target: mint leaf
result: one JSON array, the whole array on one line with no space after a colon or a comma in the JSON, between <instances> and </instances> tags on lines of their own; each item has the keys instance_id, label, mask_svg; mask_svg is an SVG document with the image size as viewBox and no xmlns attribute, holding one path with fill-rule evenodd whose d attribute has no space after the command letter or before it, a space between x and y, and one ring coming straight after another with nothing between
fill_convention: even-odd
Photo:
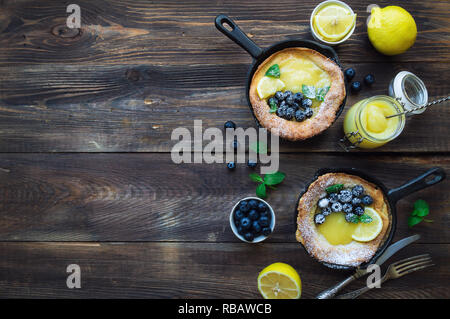
<instances>
[{"instance_id":1,"label":"mint leaf","mask_svg":"<svg viewBox=\"0 0 450 319\"><path fill-rule=\"evenodd\" d=\"M249 147L252 151L258 154L267 154L267 144L263 142L253 142Z\"/></svg>"},{"instance_id":2,"label":"mint leaf","mask_svg":"<svg viewBox=\"0 0 450 319\"><path fill-rule=\"evenodd\" d=\"M326 192L329 194L331 193L335 193L339 191L343 188L344 185L342 184L335 184L333 185L332 185L326 188Z\"/></svg>"},{"instance_id":3,"label":"mint leaf","mask_svg":"<svg viewBox=\"0 0 450 319\"><path fill-rule=\"evenodd\" d=\"M320 101L324 101L324 98L327 92L329 91L330 87L331 86L325 86L327 87L319 88L317 91L316 96L316 100Z\"/></svg>"},{"instance_id":4,"label":"mint leaf","mask_svg":"<svg viewBox=\"0 0 450 319\"><path fill-rule=\"evenodd\" d=\"M280 172L276 172L271 174L266 174L264 178L264 183L267 185L276 185L282 182L284 179L286 175L284 173Z\"/></svg>"},{"instance_id":5,"label":"mint leaf","mask_svg":"<svg viewBox=\"0 0 450 319\"><path fill-rule=\"evenodd\" d=\"M364 214L359 217L359 221L361 221L363 223L368 223L372 222L373 219L368 215L366 214Z\"/></svg>"},{"instance_id":6,"label":"mint leaf","mask_svg":"<svg viewBox=\"0 0 450 319\"><path fill-rule=\"evenodd\" d=\"M272 99L269 99L270 113L275 113L277 110L277 106L276 102Z\"/></svg>"},{"instance_id":7,"label":"mint leaf","mask_svg":"<svg viewBox=\"0 0 450 319\"><path fill-rule=\"evenodd\" d=\"M359 216L355 215L353 215L352 217L351 215L350 221L351 223L355 223L355 224L359 222L360 221Z\"/></svg>"},{"instance_id":8,"label":"mint leaf","mask_svg":"<svg viewBox=\"0 0 450 319\"><path fill-rule=\"evenodd\" d=\"M415 225L419 224L422 220L424 218L415 216L410 216L408 219L408 225L409 227L413 227Z\"/></svg>"},{"instance_id":9,"label":"mint leaf","mask_svg":"<svg viewBox=\"0 0 450 319\"><path fill-rule=\"evenodd\" d=\"M429 213L429 206L425 200L419 199L414 204L414 210L412 214L414 216L424 217L428 215Z\"/></svg>"},{"instance_id":10,"label":"mint leaf","mask_svg":"<svg viewBox=\"0 0 450 319\"><path fill-rule=\"evenodd\" d=\"M265 76L276 78L279 78L280 76L280 69L278 64L274 64L266 71Z\"/></svg>"},{"instance_id":11,"label":"mint leaf","mask_svg":"<svg viewBox=\"0 0 450 319\"><path fill-rule=\"evenodd\" d=\"M302 87L302 91L303 95L307 97L308 98L312 99L316 98L316 90L314 86L310 86L303 84Z\"/></svg>"},{"instance_id":12,"label":"mint leaf","mask_svg":"<svg viewBox=\"0 0 450 319\"><path fill-rule=\"evenodd\" d=\"M260 198L266 198L266 187L264 183L263 183L259 185L258 186L256 189L256 195Z\"/></svg>"},{"instance_id":13,"label":"mint leaf","mask_svg":"<svg viewBox=\"0 0 450 319\"><path fill-rule=\"evenodd\" d=\"M255 182L259 182L262 183L263 181L262 177L255 173L250 173L252 174L249 174L250 179Z\"/></svg>"}]
</instances>

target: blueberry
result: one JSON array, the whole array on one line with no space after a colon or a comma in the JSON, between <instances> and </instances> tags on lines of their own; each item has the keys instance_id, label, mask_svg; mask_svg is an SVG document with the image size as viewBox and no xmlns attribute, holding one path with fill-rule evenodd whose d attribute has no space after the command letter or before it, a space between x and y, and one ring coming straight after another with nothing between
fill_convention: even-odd
<instances>
[{"instance_id":1,"label":"blueberry","mask_svg":"<svg viewBox=\"0 0 450 319\"><path fill-rule=\"evenodd\" d=\"M260 233L262 229L258 222L256 221L255 220L252 224L252 229L256 235L257 234Z\"/></svg>"},{"instance_id":2,"label":"blueberry","mask_svg":"<svg viewBox=\"0 0 450 319\"><path fill-rule=\"evenodd\" d=\"M258 211L262 212L266 211L267 206L262 202L259 202L258 206L257 210L258 208Z\"/></svg>"},{"instance_id":3,"label":"blueberry","mask_svg":"<svg viewBox=\"0 0 450 319\"><path fill-rule=\"evenodd\" d=\"M321 215L327 216L331 214L331 210L330 207L326 207L324 208L323 208L321 212L323 214Z\"/></svg>"},{"instance_id":4,"label":"blueberry","mask_svg":"<svg viewBox=\"0 0 450 319\"><path fill-rule=\"evenodd\" d=\"M286 111L285 119L288 120L292 120L294 116L295 112L296 111L292 108L288 108Z\"/></svg>"},{"instance_id":5,"label":"blueberry","mask_svg":"<svg viewBox=\"0 0 450 319\"><path fill-rule=\"evenodd\" d=\"M255 168L257 166L257 162L252 160L248 160L247 165L249 168Z\"/></svg>"},{"instance_id":6,"label":"blueberry","mask_svg":"<svg viewBox=\"0 0 450 319\"><path fill-rule=\"evenodd\" d=\"M330 201L328 200L330 199L324 198L323 198L318 201L318 205L320 208L324 208L328 206Z\"/></svg>"},{"instance_id":7,"label":"blueberry","mask_svg":"<svg viewBox=\"0 0 450 319\"><path fill-rule=\"evenodd\" d=\"M352 83L350 88L353 93L357 93L357 92L361 91L361 83L358 81L356 81Z\"/></svg>"},{"instance_id":8,"label":"blueberry","mask_svg":"<svg viewBox=\"0 0 450 319\"><path fill-rule=\"evenodd\" d=\"M309 107L307 107L304 112L306 117L309 118L311 118L313 115L313 109Z\"/></svg>"},{"instance_id":9,"label":"blueberry","mask_svg":"<svg viewBox=\"0 0 450 319\"><path fill-rule=\"evenodd\" d=\"M264 210L266 211L262 211L260 214L260 217L264 217L268 218L269 222L271 218L271 216L268 211L269 210Z\"/></svg>"},{"instance_id":10,"label":"blueberry","mask_svg":"<svg viewBox=\"0 0 450 319\"><path fill-rule=\"evenodd\" d=\"M305 111L299 110L298 109L295 113L295 117L296 121L301 122L306 118L306 116L304 112Z\"/></svg>"},{"instance_id":11,"label":"blueberry","mask_svg":"<svg viewBox=\"0 0 450 319\"><path fill-rule=\"evenodd\" d=\"M238 227L240 226L240 219L235 219L234 222L235 226Z\"/></svg>"},{"instance_id":12,"label":"blueberry","mask_svg":"<svg viewBox=\"0 0 450 319\"><path fill-rule=\"evenodd\" d=\"M253 242L254 236L251 232L250 232L248 232L244 234L245 241L246 240L251 242L252 240Z\"/></svg>"},{"instance_id":13,"label":"blueberry","mask_svg":"<svg viewBox=\"0 0 450 319\"><path fill-rule=\"evenodd\" d=\"M290 90L284 92L285 99L286 101L288 97L293 97L293 95L292 91L288 91Z\"/></svg>"},{"instance_id":14,"label":"blueberry","mask_svg":"<svg viewBox=\"0 0 450 319\"><path fill-rule=\"evenodd\" d=\"M354 213L359 216L363 215L364 213L364 208L360 206L358 206L354 208L353 213Z\"/></svg>"},{"instance_id":15,"label":"blueberry","mask_svg":"<svg viewBox=\"0 0 450 319\"><path fill-rule=\"evenodd\" d=\"M370 195L366 195L362 197L362 201L363 205L367 206L372 204L373 203L373 199Z\"/></svg>"},{"instance_id":16,"label":"blueberry","mask_svg":"<svg viewBox=\"0 0 450 319\"><path fill-rule=\"evenodd\" d=\"M258 212L257 211L253 209L253 210L250 211L248 216L251 220L255 221L256 220L260 217Z\"/></svg>"},{"instance_id":17,"label":"blueberry","mask_svg":"<svg viewBox=\"0 0 450 319\"><path fill-rule=\"evenodd\" d=\"M231 170L235 169L236 166L234 162L230 162L227 164L227 168Z\"/></svg>"},{"instance_id":18,"label":"blueberry","mask_svg":"<svg viewBox=\"0 0 450 319\"><path fill-rule=\"evenodd\" d=\"M349 213L345 215L345 218L347 222L352 223L358 223L359 221L359 220L358 216L353 213Z\"/></svg>"},{"instance_id":19,"label":"blueberry","mask_svg":"<svg viewBox=\"0 0 450 319\"><path fill-rule=\"evenodd\" d=\"M368 74L364 79L364 83L368 86L371 86L375 81L375 79L373 75L372 74Z\"/></svg>"},{"instance_id":20,"label":"blueberry","mask_svg":"<svg viewBox=\"0 0 450 319\"><path fill-rule=\"evenodd\" d=\"M283 92L281 91L277 91L275 94L275 98L280 102L284 100L284 96L285 97Z\"/></svg>"},{"instance_id":21,"label":"blueberry","mask_svg":"<svg viewBox=\"0 0 450 319\"><path fill-rule=\"evenodd\" d=\"M245 229L241 226L239 226L238 225L237 230L240 235L243 235L245 231Z\"/></svg>"},{"instance_id":22,"label":"blueberry","mask_svg":"<svg viewBox=\"0 0 450 319\"><path fill-rule=\"evenodd\" d=\"M227 121L226 123L225 121L224 127L225 129L230 128L234 129L236 128L236 124L232 121Z\"/></svg>"},{"instance_id":23,"label":"blueberry","mask_svg":"<svg viewBox=\"0 0 450 319\"><path fill-rule=\"evenodd\" d=\"M248 202L246 201L241 201L239 205L239 209L244 213L247 213L249 210Z\"/></svg>"},{"instance_id":24,"label":"blueberry","mask_svg":"<svg viewBox=\"0 0 450 319\"><path fill-rule=\"evenodd\" d=\"M243 228L243 229L247 229L251 226L251 222L249 218L245 217L243 218L242 218L240 223Z\"/></svg>"},{"instance_id":25,"label":"blueberry","mask_svg":"<svg viewBox=\"0 0 450 319\"><path fill-rule=\"evenodd\" d=\"M346 213L352 213L353 209L353 206L349 203L345 203L343 206L343 211Z\"/></svg>"},{"instance_id":26,"label":"blueberry","mask_svg":"<svg viewBox=\"0 0 450 319\"><path fill-rule=\"evenodd\" d=\"M341 190L338 196L339 201L341 201L343 203L348 203L352 201L353 197L352 192L350 190L346 189L342 190Z\"/></svg>"},{"instance_id":27,"label":"blueberry","mask_svg":"<svg viewBox=\"0 0 450 319\"><path fill-rule=\"evenodd\" d=\"M318 224L323 224L325 221L325 216L319 213L320 214L316 214L314 218L315 223Z\"/></svg>"},{"instance_id":28,"label":"blueberry","mask_svg":"<svg viewBox=\"0 0 450 319\"><path fill-rule=\"evenodd\" d=\"M233 139L235 140L232 142L232 145L233 149L238 149L239 145L239 141L238 143L237 139Z\"/></svg>"},{"instance_id":29,"label":"blueberry","mask_svg":"<svg viewBox=\"0 0 450 319\"><path fill-rule=\"evenodd\" d=\"M245 218L245 215L241 210L237 209L234 213L235 220L239 220L243 218L244 216Z\"/></svg>"},{"instance_id":30,"label":"blueberry","mask_svg":"<svg viewBox=\"0 0 450 319\"><path fill-rule=\"evenodd\" d=\"M306 109L307 108L312 106L312 100L307 98L304 98L301 103L301 106Z\"/></svg>"},{"instance_id":31,"label":"blueberry","mask_svg":"<svg viewBox=\"0 0 450 319\"><path fill-rule=\"evenodd\" d=\"M362 185L358 185L354 186L352 190L352 194L356 197L361 197L363 195L364 191L364 189Z\"/></svg>"},{"instance_id":32,"label":"blueberry","mask_svg":"<svg viewBox=\"0 0 450 319\"><path fill-rule=\"evenodd\" d=\"M341 212L343 207L342 208L342 204L340 202L336 202L331 205L331 210L334 212Z\"/></svg>"},{"instance_id":33,"label":"blueberry","mask_svg":"<svg viewBox=\"0 0 450 319\"><path fill-rule=\"evenodd\" d=\"M352 200L352 205L356 206L361 204L361 202L362 202L360 198L356 197L355 196Z\"/></svg>"},{"instance_id":34,"label":"blueberry","mask_svg":"<svg viewBox=\"0 0 450 319\"><path fill-rule=\"evenodd\" d=\"M260 216L259 223L262 227L268 227L269 225L269 221L268 217L262 216L261 218Z\"/></svg>"},{"instance_id":35,"label":"blueberry","mask_svg":"<svg viewBox=\"0 0 450 319\"><path fill-rule=\"evenodd\" d=\"M254 199L250 199L252 200L249 200L248 204L250 209L256 209L258 205L258 201Z\"/></svg>"},{"instance_id":36,"label":"blueberry","mask_svg":"<svg viewBox=\"0 0 450 319\"><path fill-rule=\"evenodd\" d=\"M262 230L262 234L265 236L269 236L271 232L271 229L268 227L264 227Z\"/></svg>"},{"instance_id":37,"label":"blueberry","mask_svg":"<svg viewBox=\"0 0 450 319\"><path fill-rule=\"evenodd\" d=\"M294 98L293 95L289 95L285 100L288 105L291 106L292 106L294 102Z\"/></svg>"},{"instance_id":38,"label":"blueberry","mask_svg":"<svg viewBox=\"0 0 450 319\"><path fill-rule=\"evenodd\" d=\"M300 106L299 105L297 102L294 102L291 106L295 111L299 109Z\"/></svg>"},{"instance_id":39,"label":"blueberry","mask_svg":"<svg viewBox=\"0 0 450 319\"><path fill-rule=\"evenodd\" d=\"M282 117L280 118L284 118L286 114L287 108L285 107L282 107L278 108L276 112L277 116Z\"/></svg>"},{"instance_id":40,"label":"blueberry","mask_svg":"<svg viewBox=\"0 0 450 319\"><path fill-rule=\"evenodd\" d=\"M354 77L356 73L354 69L353 68L350 68L346 69L344 73L347 80L347 81L351 81Z\"/></svg>"},{"instance_id":41,"label":"blueberry","mask_svg":"<svg viewBox=\"0 0 450 319\"><path fill-rule=\"evenodd\" d=\"M336 193L331 193L328 198L330 202L331 203L335 203L339 201L338 194Z\"/></svg>"},{"instance_id":42,"label":"blueberry","mask_svg":"<svg viewBox=\"0 0 450 319\"><path fill-rule=\"evenodd\" d=\"M297 103L301 103L301 102L303 98L303 94L300 92L296 93L294 95L294 101Z\"/></svg>"}]
</instances>

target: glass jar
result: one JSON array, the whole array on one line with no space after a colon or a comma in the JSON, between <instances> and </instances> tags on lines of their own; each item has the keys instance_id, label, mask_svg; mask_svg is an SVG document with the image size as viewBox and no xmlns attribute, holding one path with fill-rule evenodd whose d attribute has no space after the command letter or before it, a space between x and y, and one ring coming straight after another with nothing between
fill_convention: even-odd
<instances>
[{"instance_id":1,"label":"glass jar","mask_svg":"<svg viewBox=\"0 0 450 319\"><path fill-rule=\"evenodd\" d=\"M387 119L386 116L403 112L404 108L398 100L389 96L379 95L359 101L350 108L347 112L344 119L344 130L345 136L339 142L347 151L356 147L368 149L379 147L396 138L404 129L406 119L405 115L398 116Z\"/></svg>"},{"instance_id":2,"label":"glass jar","mask_svg":"<svg viewBox=\"0 0 450 319\"><path fill-rule=\"evenodd\" d=\"M403 105L405 110L408 111L414 108L421 107L425 106L428 101L428 93L425 85L423 81L413 73L406 71L400 71L391 81L389 87L389 95L394 98L398 99ZM424 112L426 108L421 109L407 114L407 115L419 114Z\"/></svg>"}]
</instances>

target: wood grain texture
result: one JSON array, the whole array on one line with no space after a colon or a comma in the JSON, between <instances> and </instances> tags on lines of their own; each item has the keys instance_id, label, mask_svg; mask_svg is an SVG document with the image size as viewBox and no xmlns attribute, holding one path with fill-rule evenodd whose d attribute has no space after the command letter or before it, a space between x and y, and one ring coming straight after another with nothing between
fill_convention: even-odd
<instances>
[{"instance_id":1,"label":"wood grain texture","mask_svg":"<svg viewBox=\"0 0 450 319\"><path fill-rule=\"evenodd\" d=\"M348 274L326 268L310 258L298 244L270 244L264 243L253 245L240 243L102 243L0 243L0 297L55 298L84 298L93 296L102 298L261 298L257 290L257 275L269 263L282 261L291 265L300 273L303 289L302 298L312 298L321 291L344 279ZM382 288L367 293L361 298L450 298L450 275L448 267L449 244L414 244L402 250L388 261L388 263L408 257L424 253L430 253L436 266L386 283ZM67 289L66 284L66 267L73 262L81 267L81 289ZM366 284L362 278L347 289L357 289Z\"/></svg>"},{"instance_id":2,"label":"wood grain texture","mask_svg":"<svg viewBox=\"0 0 450 319\"><path fill-rule=\"evenodd\" d=\"M224 164L173 164L169 154L35 154L31 157L25 154L0 154L0 199L0 212L2 219L0 226L0 240L17 241L180 241L238 242L230 229L228 219L231 208L241 198L254 195L256 186L248 177L251 170L241 163L233 173L229 171ZM356 167L376 176L389 188L396 187L420 175L432 166L442 166L448 173L450 169L450 158L446 156L380 156L376 157L351 155L343 157L330 155L300 154L283 154L280 164L280 171L287 173L287 179L274 191L270 191L268 200L278 215L276 229L268 242L295 242L295 210L298 194L313 177L317 169L324 167ZM446 180L442 183L411 195L398 203L398 239L418 231L423 234L423 241L429 243L450 243L448 229L450 218L448 190L450 181ZM411 230L407 228L407 218L412 209L412 203L419 198L425 199L430 205L432 223L424 223Z\"/></svg>"}]
</instances>

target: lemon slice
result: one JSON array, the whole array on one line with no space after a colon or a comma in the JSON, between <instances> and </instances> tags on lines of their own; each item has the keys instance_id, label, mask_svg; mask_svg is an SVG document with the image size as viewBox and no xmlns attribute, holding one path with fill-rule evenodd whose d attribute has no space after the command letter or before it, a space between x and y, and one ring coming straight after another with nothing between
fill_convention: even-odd
<instances>
[{"instance_id":1,"label":"lemon slice","mask_svg":"<svg viewBox=\"0 0 450 319\"><path fill-rule=\"evenodd\" d=\"M265 299L299 299L301 295L301 282L299 274L295 270L294 268L287 264L283 263L275 263L268 266L261 271L258 277L258 288L260 292Z\"/></svg>"},{"instance_id":2,"label":"lemon slice","mask_svg":"<svg viewBox=\"0 0 450 319\"><path fill-rule=\"evenodd\" d=\"M352 236L353 239L360 242L368 242L376 238L381 231L383 226L383 222L381 218L377 212L373 209L369 207L365 207L365 213L373 219L370 223L359 223Z\"/></svg>"},{"instance_id":3,"label":"lemon slice","mask_svg":"<svg viewBox=\"0 0 450 319\"><path fill-rule=\"evenodd\" d=\"M344 38L350 31L353 27L355 23L356 19L356 14L352 14L349 10L341 6L335 5L330 5L325 7L316 14L314 18L314 25L321 36L326 40L332 42L336 42Z\"/></svg>"},{"instance_id":4,"label":"lemon slice","mask_svg":"<svg viewBox=\"0 0 450 319\"><path fill-rule=\"evenodd\" d=\"M257 86L257 92L260 98L260 99L264 99L275 94L278 91L282 90L285 86L284 82L279 79L267 77L265 75L259 82Z\"/></svg>"}]
</instances>

